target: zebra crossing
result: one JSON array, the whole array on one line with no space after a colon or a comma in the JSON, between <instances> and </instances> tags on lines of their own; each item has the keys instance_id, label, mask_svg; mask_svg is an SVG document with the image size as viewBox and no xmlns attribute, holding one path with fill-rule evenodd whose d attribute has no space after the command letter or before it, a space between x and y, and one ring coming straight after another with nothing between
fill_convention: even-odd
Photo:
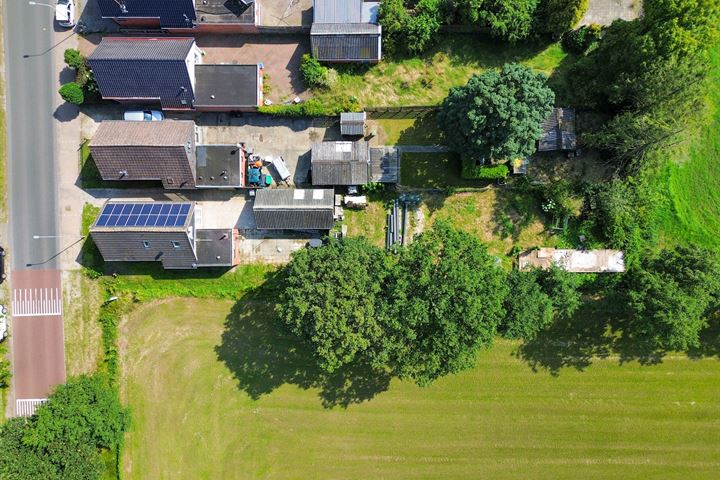
<instances>
[{"instance_id":1,"label":"zebra crossing","mask_svg":"<svg viewBox=\"0 0 720 480\"><path fill-rule=\"evenodd\" d=\"M48 401L45 397L41 399L16 399L16 416L29 416L33 415L38 407Z\"/></svg>"},{"instance_id":2,"label":"zebra crossing","mask_svg":"<svg viewBox=\"0 0 720 480\"><path fill-rule=\"evenodd\" d=\"M12 317L35 316L62 316L62 300L59 288L22 288L20 289L13 289L12 312Z\"/></svg>"}]
</instances>

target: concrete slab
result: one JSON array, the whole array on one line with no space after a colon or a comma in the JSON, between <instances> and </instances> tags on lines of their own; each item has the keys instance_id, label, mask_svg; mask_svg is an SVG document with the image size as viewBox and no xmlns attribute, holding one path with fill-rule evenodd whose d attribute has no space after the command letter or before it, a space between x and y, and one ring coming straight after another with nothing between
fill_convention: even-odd
<instances>
[{"instance_id":1,"label":"concrete slab","mask_svg":"<svg viewBox=\"0 0 720 480\"><path fill-rule=\"evenodd\" d=\"M640 16L642 9L642 0L590 0L588 10L579 25L597 24L602 25L610 25L615 19L632 20Z\"/></svg>"},{"instance_id":2,"label":"concrete slab","mask_svg":"<svg viewBox=\"0 0 720 480\"><path fill-rule=\"evenodd\" d=\"M312 23L312 12L313 0L260 0L258 12L259 12L258 25L266 27L304 27L309 28Z\"/></svg>"}]
</instances>

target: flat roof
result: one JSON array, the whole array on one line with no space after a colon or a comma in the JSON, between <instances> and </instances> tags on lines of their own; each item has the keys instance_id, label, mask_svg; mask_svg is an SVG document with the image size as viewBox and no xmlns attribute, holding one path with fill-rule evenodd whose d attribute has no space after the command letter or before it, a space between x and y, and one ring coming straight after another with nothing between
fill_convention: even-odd
<instances>
[{"instance_id":1,"label":"flat roof","mask_svg":"<svg viewBox=\"0 0 720 480\"><path fill-rule=\"evenodd\" d=\"M249 5L242 5L239 1L225 0L195 0L197 23L200 24L233 23L238 24L255 24L255 1Z\"/></svg>"},{"instance_id":2,"label":"flat roof","mask_svg":"<svg viewBox=\"0 0 720 480\"><path fill-rule=\"evenodd\" d=\"M197 229L195 242L196 248L197 266L203 266L207 267L216 266L232 266L234 263L233 229Z\"/></svg>"},{"instance_id":3,"label":"flat roof","mask_svg":"<svg viewBox=\"0 0 720 480\"><path fill-rule=\"evenodd\" d=\"M257 107L259 103L258 83L259 69L258 64L246 65L216 64L209 65L199 63L195 68L196 87L195 92L195 107Z\"/></svg>"},{"instance_id":4,"label":"flat roof","mask_svg":"<svg viewBox=\"0 0 720 480\"><path fill-rule=\"evenodd\" d=\"M582 250L542 248L522 253L519 257L519 270L525 270L536 268L547 269L554 265L569 272L580 273L616 273L625 271L624 252L617 250L600 249L596 250Z\"/></svg>"},{"instance_id":5,"label":"flat roof","mask_svg":"<svg viewBox=\"0 0 720 480\"><path fill-rule=\"evenodd\" d=\"M226 187L231 188L236 187L240 187L244 185L244 173L242 169L242 150L236 145L198 145L196 148L196 185L199 187Z\"/></svg>"}]
</instances>

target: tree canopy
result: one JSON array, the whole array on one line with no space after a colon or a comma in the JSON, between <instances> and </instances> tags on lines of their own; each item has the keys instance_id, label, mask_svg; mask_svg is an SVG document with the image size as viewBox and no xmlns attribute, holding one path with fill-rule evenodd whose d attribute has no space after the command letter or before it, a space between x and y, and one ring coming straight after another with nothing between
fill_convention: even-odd
<instances>
[{"instance_id":1,"label":"tree canopy","mask_svg":"<svg viewBox=\"0 0 720 480\"><path fill-rule=\"evenodd\" d=\"M706 316L709 310L717 308L720 295L720 265L716 253L699 247L679 247L671 250L662 250L659 254L647 256L638 267L634 268L626 275L624 283L628 305L631 311L630 328L633 336L659 350L682 350L699 345L700 332L707 323Z\"/></svg>"},{"instance_id":2,"label":"tree canopy","mask_svg":"<svg viewBox=\"0 0 720 480\"><path fill-rule=\"evenodd\" d=\"M342 241L332 240L322 248L298 250L286 268L286 285L278 300L277 313L293 332L310 342L323 370L331 372L355 360L380 342L383 335L380 297L383 293L388 270L388 260L384 251L370 244L363 238L349 238Z\"/></svg>"},{"instance_id":3,"label":"tree canopy","mask_svg":"<svg viewBox=\"0 0 720 480\"><path fill-rule=\"evenodd\" d=\"M537 272L522 272L514 269L508 275L508 282L509 292L505 301L504 306L506 312L501 329L504 336L508 338L529 340L534 339L538 332L550 325L555 317L553 303L547 293L542 290L537 280Z\"/></svg>"},{"instance_id":4,"label":"tree canopy","mask_svg":"<svg viewBox=\"0 0 720 480\"><path fill-rule=\"evenodd\" d=\"M506 64L500 72L490 71L472 77L464 87L453 87L438 112L439 122L443 127L450 147L465 156L479 160L508 160L531 155L535 150L535 142L542 136L541 124L551 112L554 104L554 94L547 84L547 77L519 64Z\"/></svg>"},{"instance_id":5,"label":"tree canopy","mask_svg":"<svg viewBox=\"0 0 720 480\"><path fill-rule=\"evenodd\" d=\"M391 369L402 378L410 378L422 385L428 384L438 378L473 366L478 349L491 345L503 313L502 304L506 294L505 275L480 241L471 235L454 229L446 223L438 222L433 229L422 234L406 249L402 251L394 270L391 291L391 313L388 317L387 334L392 350L388 355Z\"/></svg>"},{"instance_id":6,"label":"tree canopy","mask_svg":"<svg viewBox=\"0 0 720 480\"><path fill-rule=\"evenodd\" d=\"M581 20L588 8L589 4L589 0L541 0L538 8L537 23L540 30L549 34L556 38L565 33L573 29Z\"/></svg>"}]
</instances>

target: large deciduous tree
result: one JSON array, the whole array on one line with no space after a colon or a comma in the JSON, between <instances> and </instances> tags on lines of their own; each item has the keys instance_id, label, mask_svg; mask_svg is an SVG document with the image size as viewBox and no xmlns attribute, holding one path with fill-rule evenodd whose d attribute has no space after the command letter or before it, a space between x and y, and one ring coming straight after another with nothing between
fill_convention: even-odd
<instances>
[{"instance_id":1,"label":"large deciduous tree","mask_svg":"<svg viewBox=\"0 0 720 480\"><path fill-rule=\"evenodd\" d=\"M392 274L393 280L390 292L390 312L387 317L386 334L388 339L383 359L399 377L412 379L421 385L426 385L438 378L473 366L478 349L491 344L498 325L503 316L503 302L506 292L505 275L477 238L455 229L443 222L438 222L433 229L422 234L406 249L402 251Z\"/></svg>"},{"instance_id":2,"label":"large deciduous tree","mask_svg":"<svg viewBox=\"0 0 720 480\"><path fill-rule=\"evenodd\" d=\"M580 278L579 274L569 272L557 266L553 266L549 269L537 272L539 283L542 289L548 296L553 306L557 318L562 319L568 319L582 306L581 294L579 290Z\"/></svg>"},{"instance_id":3,"label":"large deciduous tree","mask_svg":"<svg viewBox=\"0 0 720 480\"><path fill-rule=\"evenodd\" d=\"M554 312L553 303L548 295L541 288L537 280L537 272L523 272L514 269L508 276L509 292L504 304L505 312L505 317L502 322L501 331L506 338L530 340L536 337L537 333L550 325L554 318Z\"/></svg>"},{"instance_id":4,"label":"large deciduous tree","mask_svg":"<svg viewBox=\"0 0 720 480\"><path fill-rule=\"evenodd\" d=\"M535 151L535 143L541 136L541 123L552 111L555 95L547 85L547 77L519 64L506 64L500 72L490 71L472 77L465 86L452 88L444 101L438 114L440 123L444 128L450 147L463 155L477 160L494 161L507 160L530 155Z\"/></svg>"},{"instance_id":5,"label":"large deciduous tree","mask_svg":"<svg viewBox=\"0 0 720 480\"><path fill-rule=\"evenodd\" d=\"M538 0L484 0L480 17L489 27L493 36L507 41L514 42L527 38L532 30L534 15L538 4Z\"/></svg>"},{"instance_id":6,"label":"large deciduous tree","mask_svg":"<svg viewBox=\"0 0 720 480\"><path fill-rule=\"evenodd\" d=\"M706 316L709 310L717 309L720 295L720 265L716 253L699 247L679 247L672 250L663 250L659 254L645 258L643 263L629 272L626 276L624 286L631 315L629 327L632 336L659 350L683 350L699 345L700 332L707 323Z\"/></svg>"},{"instance_id":7,"label":"large deciduous tree","mask_svg":"<svg viewBox=\"0 0 720 480\"><path fill-rule=\"evenodd\" d=\"M384 251L370 244L363 238L349 238L342 241L331 240L328 245L314 249L304 249L296 252L286 268L286 282L277 307L278 314L294 333L307 340L312 347L321 367L327 372L331 372L368 354L369 349L376 347L383 339L381 297L385 291L385 284L388 271L388 259Z\"/></svg>"}]
</instances>

